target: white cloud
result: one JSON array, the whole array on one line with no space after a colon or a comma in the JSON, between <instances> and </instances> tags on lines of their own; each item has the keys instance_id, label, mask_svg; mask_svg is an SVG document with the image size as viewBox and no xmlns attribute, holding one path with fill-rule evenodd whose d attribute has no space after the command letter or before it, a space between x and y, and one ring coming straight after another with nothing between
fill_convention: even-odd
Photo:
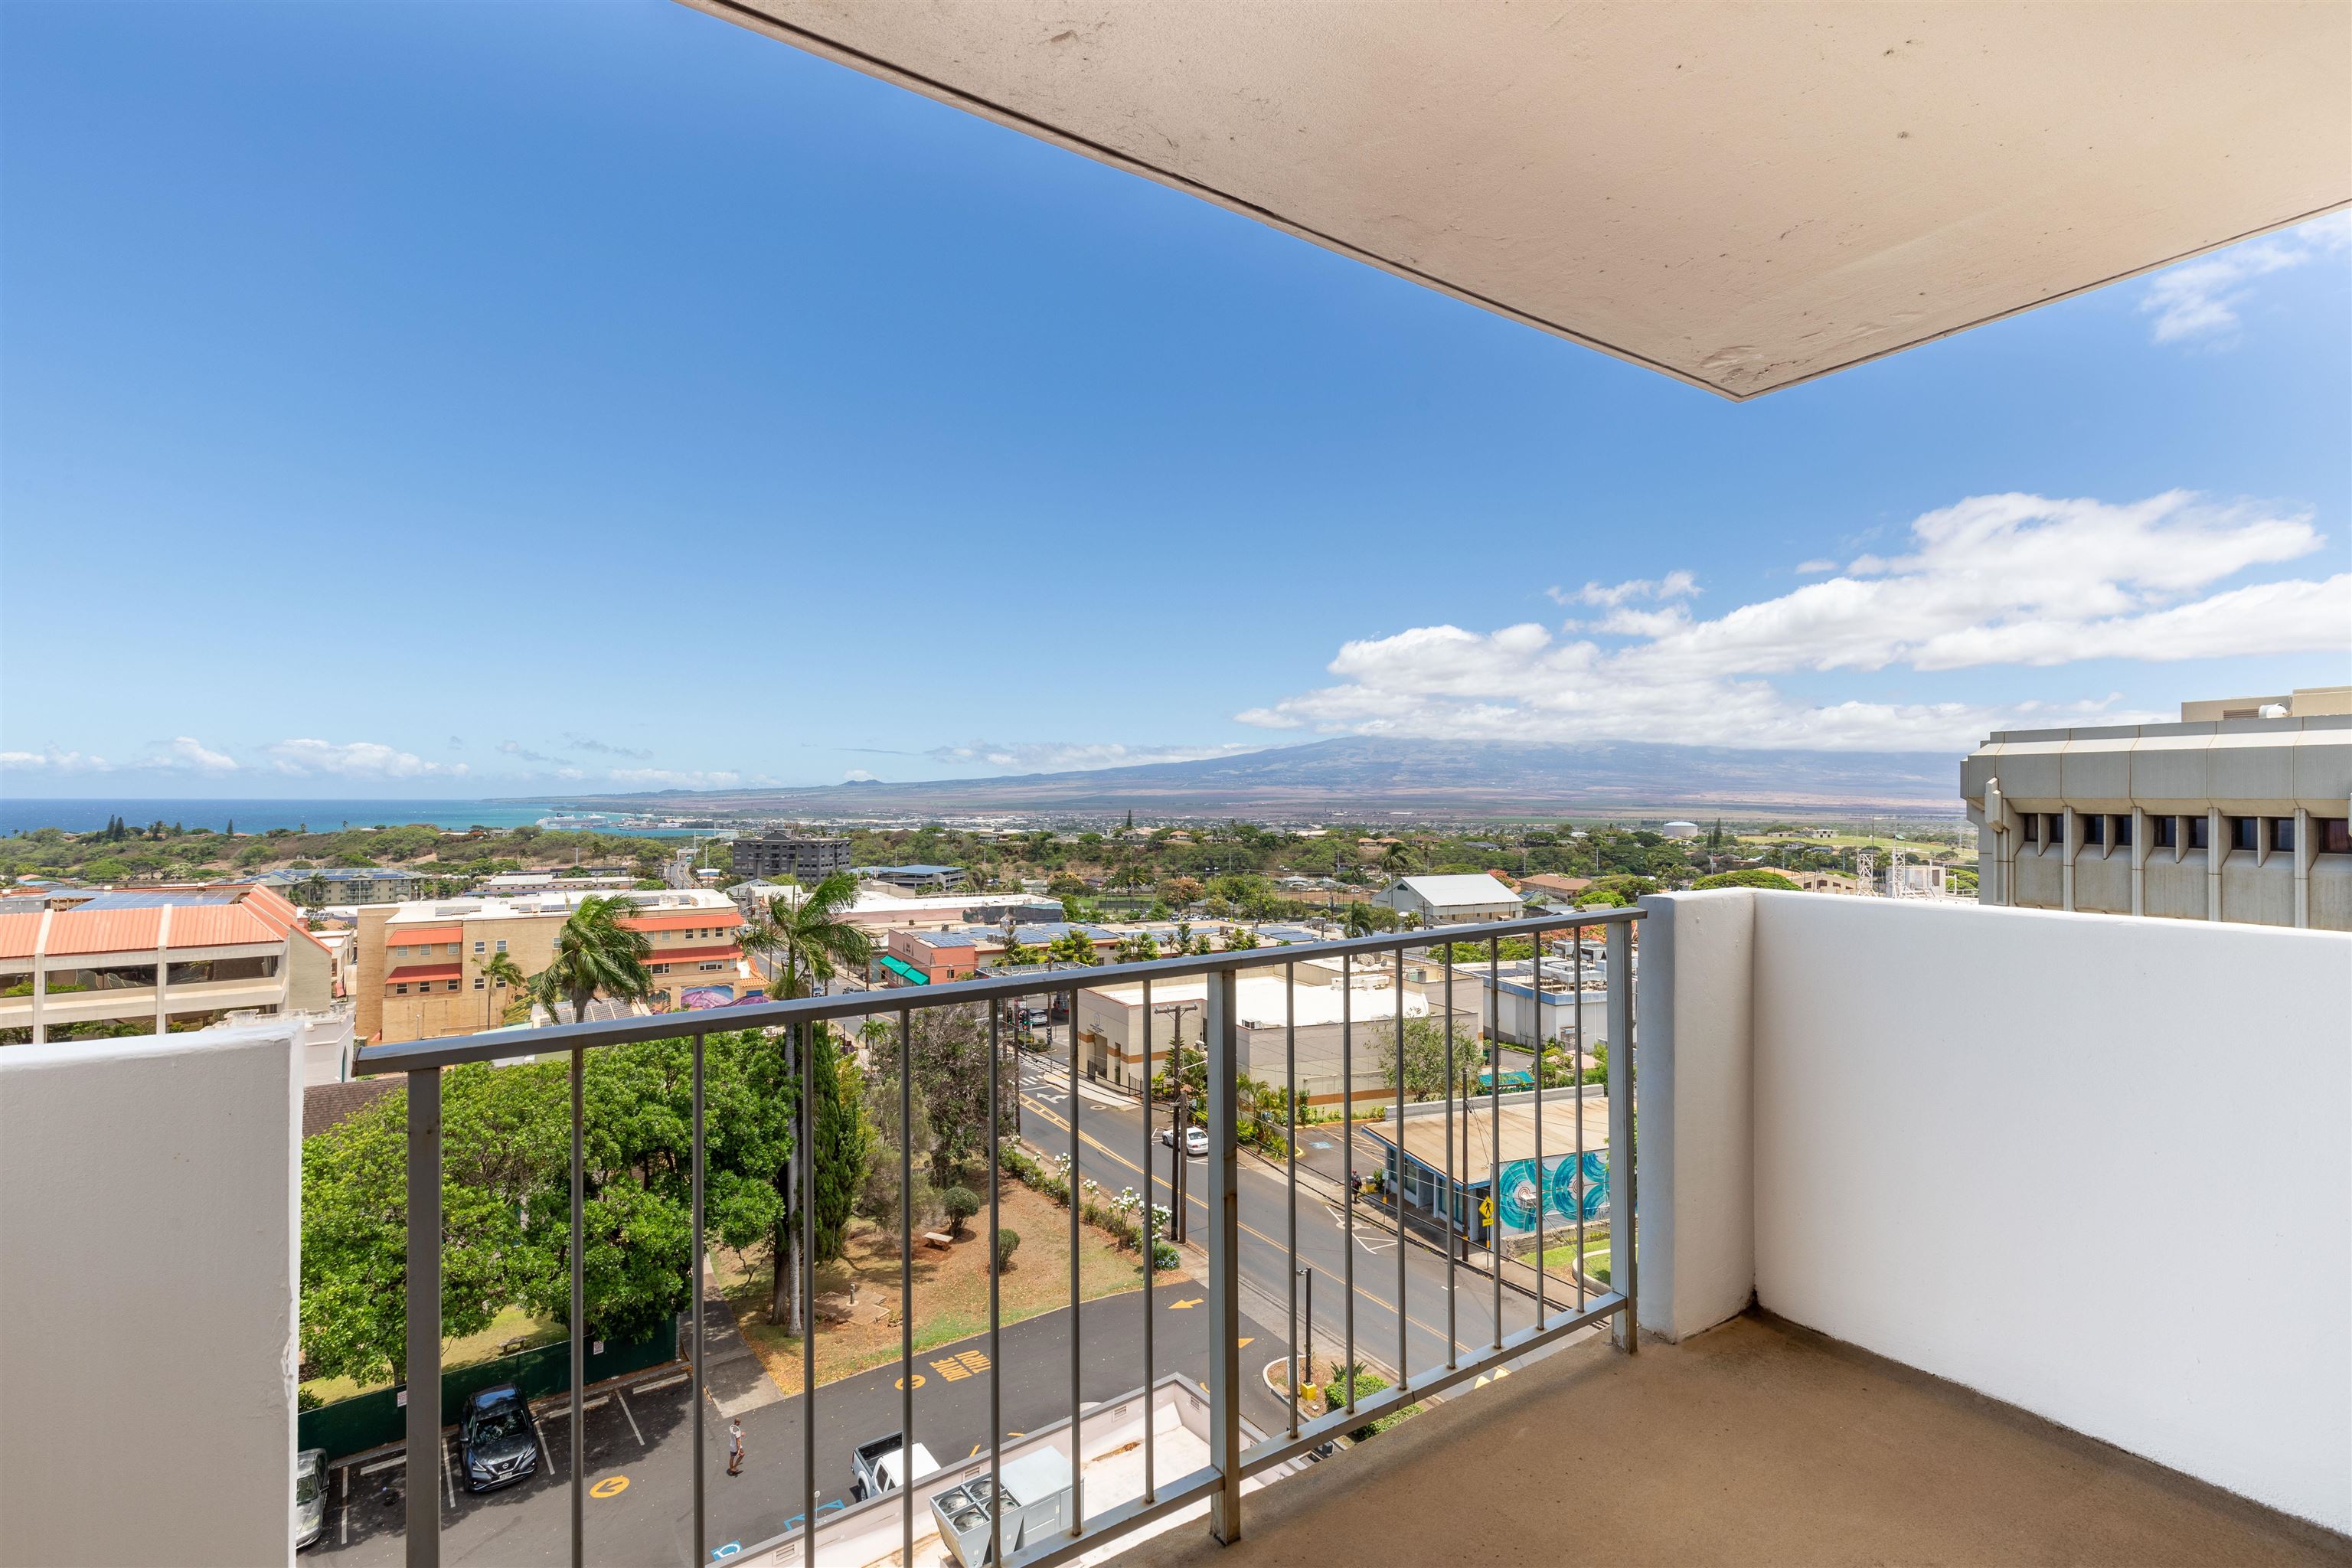
<instances>
[{"instance_id":1,"label":"white cloud","mask_svg":"<svg viewBox=\"0 0 2352 1568\"><path fill-rule=\"evenodd\" d=\"M232 756L208 749L194 737L179 736L165 744L160 752L150 755L133 765L216 773L234 772L240 766Z\"/></svg>"},{"instance_id":2,"label":"white cloud","mask_svg":"<svg viewBox=\"0 0 2352 1568\"><path fill-rule=\"evenodd\" d=\"M967 744L935 747L923 754L942 763L1034 772L1084 771L1148 763L1202 760L1264 749L1249 743L1198 746L1131 746L1117 743L972 742Z\"/></svg>"},{"instance_id":3,"label":"white cloud","mask_svg":"<svg viewBox=\"0 0 2352 1568\"><path fill-rule=\"evenodd\" d=\"M1634 599L1669 600L1694 595L1699 592L1694 573L1677 568L1659 579L1634 579L1610 585L1590 581L1580 589L1572 592L1555 586L1546 589L1547 595L1562 605L1573 604L1614 608Z\"/></svg>"},{"instance_id":4,"label":"white cloud","mask_svg":"<svg viewBox=\"0 0 2352 1568\"><path fill-rule=\"evenodd\" d=\"M443 764L427 762L412 753L373 742L334 742L314 738L296 738L278 742L265 748L275 772L294 776L326 774L345 777L403 779L428 776L462 776L469 771L466 764Z\"/></svg>"},{"instance_id":5,"label":"white cloud","mask_svg":"<svg viewBox=\"0 0 2352 1568\"><path fill-rule=\"evenodd\" d=\"M0 767L17 769L64 772L113 772L113 765L101 756L50 746L37 752L16 750L0 751Z\"/></svg>"},{"instance_id":6,"label":"white cloud","mask_svg":"<svg viewBox=\"0 0 2352 1568\"><path fill-rule=\"evenodd\" d=\"M844 778L845 782L880 782L877 775L866 770L855 768L845 771Z\"/></svg>"},{"instance_id":7,"label":"white cloud","mask_svg":"<svg viewBox=\"0 0 2352 1568\"><path fill-rule=\"evenodd\" d=\"M563 738L565 743L575 749L600 754L618 756L638 761L648 761L654 754L650 750L633 749L574 732L567 731Z\"/></svg>"},{"instance_id":8,"label":"white cloud","mask_svg":"<svg viewBox=\"0 0 2352 1568\"><path fill-rule=\"evenodd\" d=\"M2140 312L2156 317L2150 333L2158 344L2200 340L2216 348L2232 344L2241 321L2236 310L2251 298L2255 279L2323 258L2352 251L2352 213L2337 213L2269 237L2241 244L2179 265L2157 274L2147 284L2140 300Z\"/></svg>"},{"instance_id":9,"label":"white cloud","mask_svg":"<svg viewBox=\"0 0 2352 1568\"><path fill-rule=\"evenodd\" d=\"M1834 572L1839 564L1834 559L1818 558L1799 563L1794 570L1799 575L1815 575Z\"/></svg>"},{"instance_id":10,"label":"white cloud","mask_svg":"<svg viewBox=\"0 0 2352 1568\"><path fill-rule=\"evenodd\" d=\"M37 752L20 751L0 752L0 766L59 773L105 773L129 771L193 772L217 774L239 771L237 761L227 754L209 749L194 737L178 736L166 742L152 743L154 748L131 762L118 764L100 755L49 746Z\"/></svg>"},{"instance_id":11,"label":"white cloud","mask_svg":"<svg viewBox=\"0 0 2352 1568\"><path fill-rule=\"evenodd\" d=\"M1617 605L1596 623L1567 623L1570 641L1535 623L1479 634L1445 625L1345 644L1328 668L1340 682L1238 716L1261 727L1474 738L1654 740L1837 749L1958 746L2029 713L2027 708L1957 703L1805 702L1785 695L1767 678L1805 672L1955 669L1998 664L2052 666L2094 657L2155 660L2341 649L2352 639L2352 573L2213 589L2238 572L2304 558L2325 542L2307 515L2247 505L2211 506L2183 491L2126 505L2011 494L1972 498L1914 521L1906 554L1859 557L1839 576L1698 621L1680 603L1650 611ZM2109 701L2030 710L2042 717L2101 713L2120 723L2142 717L2112 712ZM1584 602L1614 604L1604 587Z\"/></svg>"}]
</instances>

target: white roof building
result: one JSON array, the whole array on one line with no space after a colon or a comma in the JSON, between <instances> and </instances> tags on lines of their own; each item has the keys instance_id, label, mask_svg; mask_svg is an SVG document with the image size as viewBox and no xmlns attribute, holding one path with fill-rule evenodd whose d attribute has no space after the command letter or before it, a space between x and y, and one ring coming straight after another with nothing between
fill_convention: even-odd
<instances>
[{"instance_id":1,"label":"white roof building","mask_svg":"<svg viewBox=\"0 0 2352 1568\"><path fill-rule=\"evenodd\" d=\"M1412 876L1402 879L1373 898L1375 902L1406 915L1416 915L1424 928L1449 924L1517 918L1524 912L1521 897L1490 874L1467 874Z\"/></svg>"}]
</instances>

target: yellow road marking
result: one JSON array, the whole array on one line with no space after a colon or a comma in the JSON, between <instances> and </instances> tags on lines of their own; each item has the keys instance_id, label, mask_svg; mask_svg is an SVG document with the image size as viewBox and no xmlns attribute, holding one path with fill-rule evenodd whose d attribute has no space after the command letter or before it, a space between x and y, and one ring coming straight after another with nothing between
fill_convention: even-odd
<instances>
[{"instance_id":1,"label":"yellow road marking","mask_svg":"<svg viewBox=\"0 0 2352 1568\"><path fill-rule=\"evenodd\" d=\"M1181 1299L1170 1303L1171 1310L1184 1310L1198 1306L1202 1303L1205 1298L1196 1298L1192 1299Z\"/></svg>"},{"instance_id":2,"label":"yellow road marking","mask_svg":"<svg viewBox=\"0 0 2352 1568\"><path fill-rule=\"evenodd\" d=\"M918 1389L924 1385L926 1379L922 1373L914 1373L911 1377L911 1387ZM910 1379L903 1376L895 1382L894 1386L903 1392L910 1387Z\"/></svg>"},{"instance_id":3,"label":"yellow road marking","mask_svg":"<svg viewBox=\"0 0 2352 1568\"><path fill-rule=\"evenodd\" d=\"M587 1489L590 1496L602 1500L609 1499L617 1496L627 1489L630 1483L628 1478L624 1475L614 1475L599 1480Z\"/></svg>"}]
</instances>

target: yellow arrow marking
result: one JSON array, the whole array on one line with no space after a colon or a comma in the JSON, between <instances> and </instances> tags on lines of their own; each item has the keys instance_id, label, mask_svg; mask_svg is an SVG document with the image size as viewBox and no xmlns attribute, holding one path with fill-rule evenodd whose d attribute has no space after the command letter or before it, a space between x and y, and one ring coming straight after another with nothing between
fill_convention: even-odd
<instances>
[{"instance_id":1,"label":"yellow arrow marking","mask_svg":"<svg viewBox=\"0 0 2352 1568\"><path fill-rule=\"evenodd\" d=\"M1242 1338L1236 1342L1236 1348L1244 1348L1254 1342L1254 1336Z\"/></svg>"},{"instance_id":2,"label":"yellow arrow marking","mask_svg":"<svg viewBox=\"0 0 2352 1568\"><path fill-rule=\"evenodd\" d=\"M601 1500L608 1499L617 1496L627 1489L630 1483L628 1478L623 1475L615 1475L598 1480L588 1489L589 1495Z\"/></svg>"},{"instance_id":3,"label":"yellow arrow marking","mask_svg":"<svg viewBox=\"0 0 2352 1568\"><path fill-rule=\"evenodd\" d=\"M1171 1310L1183 1310L1192 1308L1202 1303L1205 1299L1200 1298L1193 1299L1183 1299L1173 1301L1170 1304Z\"/></svg>"}]
</instances>

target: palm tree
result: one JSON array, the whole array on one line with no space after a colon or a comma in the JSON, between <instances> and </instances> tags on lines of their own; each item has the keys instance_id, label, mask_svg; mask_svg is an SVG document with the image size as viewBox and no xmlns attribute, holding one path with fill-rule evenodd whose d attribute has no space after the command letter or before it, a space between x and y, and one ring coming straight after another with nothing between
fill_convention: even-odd
<instances>
[{"instance_id":1,"label":"palm tree","mask_svg":"<svg viewBox=\"0 0 2352 1568\"><path fill-rule=\"evenodd\" d=\"M308 908L316 908L325 905L331 897L331 889L329 880L319 871L313 870L296 886L297 901Z\"/></svg>"},{"instance_id":2,"label":"palm tree","mask_svg":"<svg viewBox=\"0 0 2352 1568\"><path fill-rule=\"evenodd\" d=\"M1368 902L1360 900L1350 902L1344 919L1344 931L1346 935L1351 937L1373 934L1377 928Z\"/></svg>"},{"instance_id":3,"label":"palm tree","mask_svg":"<svg viewBox=\"0 0 2352 1568\"><path fill-rule=\"evenodd\" d=\"M874 955L874 942L865 931L840 919L842 911L856 900L856 882L847 873L836 872L826 877L793 906L783 898L775 899L742 932L739 944L745 952L764 954L782 965L782 984L776 999L791 999L810 994L815 982L830 980L841 967L862 973Z\"/></svg>"},{"instance_id":4,"label":"palm tree","mask_svg":"<svg viewBox=\"0 0 2352 1568\"><path fill-rule=\"evenodd\" d=\"M513 993L501 1003L501 1022L512 1023L527 1016L535 1000L530 981L508 952L500 951L491 955L481 966L481 977L495 990Z\"/></svg>"},{"instance_id":5,"label":"palm tree","mask_svg":"<svg viewBox=\"0 0 2352 1568\"><path fill-rule=\"evenodd\" d=\"M574 1020L584 1020L586 1005L601 993L611 999L635 1001L648 996L653 987L647 963L654 950L649 937L620 922L639 912L636 904L625 897L591 895L583 900L557 934L552 963L529 983L534 998L552 1009L556 999L572 1003Z\"/></svg>"}]
</instances>

